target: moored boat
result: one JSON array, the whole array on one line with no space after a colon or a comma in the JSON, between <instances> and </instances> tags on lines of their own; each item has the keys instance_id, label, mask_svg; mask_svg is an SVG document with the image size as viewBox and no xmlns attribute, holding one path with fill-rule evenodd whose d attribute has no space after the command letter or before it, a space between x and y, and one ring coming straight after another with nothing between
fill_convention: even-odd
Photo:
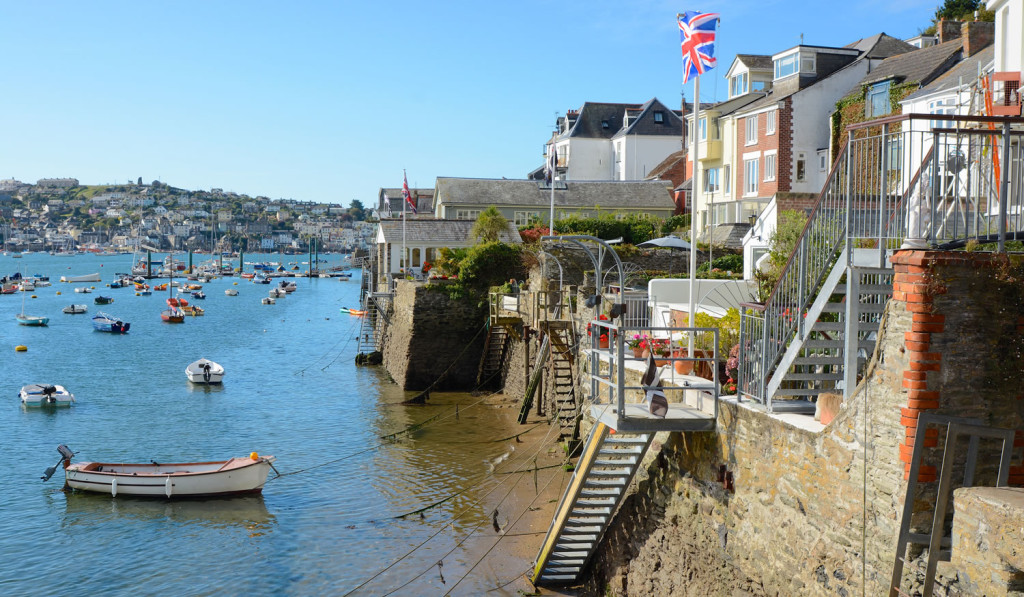
<instances>
[{"instance_id":1,"label":"moored boat","mask_svg":"<svg viewBox=\"0 0 1024 597\"><path fill-rule=\"evenodd\" d=\"M77 287L73 290L77 293L91 293L92 289L88 287Z\"/></svg>"},{"instance_id":2,"label":"moored boat","mask_svg":"<svg viewBox=\"0 0 1024 597\"><path fill-rule=\"evenodd\" d=\"M53 406L70 406L74 401L74 397L64 386L52 384L29 384L22 387L19 393L22 404L28 407Z\"/></svg>"},{"instance_id":3,"label":"moored boat","mask_svg":"<svg viewBox=\"0 0 1024 597\"><path fill-rule=\"evenodd\" d=\"M62 308L62 312L68 314L82 314L87 312L88 308L87 304L72 304Z\"/></svg>"},{"instance_id":4,"label":"moored boat","mask_svg":"<svg viewBox=\"0 0 1024 597\"><path fill-rule=\"evenodd\" d=\"M182 310L186 315L195 316L202 316L206 313L202 308L195 305L188 305L182 308Z\"/></svg>"},{"instance_id":5,"label":"moored boat","mask_svg":"<svg viewBox=\"0 0 1024 597\"><path fill-rule=\"evenodd\" d=\"M230 288L225 290L225 295L230 296L236 296L238 295L238 291L236 289Z\"/></svg>"},{"instance_id":6,"label":"moored boat","mask_svg":"<svg viewBox=\"0 0 1024 597\"><path fill-rule=\"evenodd\" d=\"M276 304L276 298L266 297L262 299L261 298L261 303L265 305L271 305Z\"/></svg>"},{"instance_id":7,"label":"moored boat","mask_svg":"<svg viewBox=\"0 0 1024 597\"><path fill-rule=\"evenodd\" d=\"M101 295L98 295L94 300L95 305L104 305L109 304L113 302L113 298Z\"/></svg>"},{"instance_id":8,"label":"moored boat","mask_svg":"<svg viewBox=\"0 0 1024 597\"><path fill-rule=\"evenodd\" d=\"M125 322L113 316L103 312L98 312L92 319L93 326L98 331L110 333L125 333L129 331L130 326L130 322Z\"/></svg>"},{"instance_id":9,"label":"moored boat","mask_svg":"<svg viewBox=\"0 0 1024 597\"><path fill-rule=\"evenodd\" d=\"M62 444L59 449L64 467L66 488L108 494L114 497L127 496L170 498L224 496L257 493L261 492L275 460L274 456L261 456L254 452L248 457L234 458L223 461L176 463L120 463L86 462L70 463L74 453ZM48 468L43 478L48 479L55 472L56 466Z\"/></svg>"},{"instance_id":10,"label":"moored boat","mask_svg":"<svg viewBox=\"0 0 1024 597\"><path fill-rule=\"evenodd\" d=\"M216 384L224 382L223 381L225 371L223 366L208 359L202 358L191 363L186 367L185 372L188 380L194 383Z\"/></svg>"},{"instance_id":11,"label":"moored boat","mask_svg":"<svg viewBox=\"0 0 1024 597\"><path fill-rule=\"evenodd\" d=\"M75 283L90 282L100 282L102 279L99 273L95 273L93 274L89 274L77 276L62 276L60 279L61 282Z\"/></svg>"}]
</instances>

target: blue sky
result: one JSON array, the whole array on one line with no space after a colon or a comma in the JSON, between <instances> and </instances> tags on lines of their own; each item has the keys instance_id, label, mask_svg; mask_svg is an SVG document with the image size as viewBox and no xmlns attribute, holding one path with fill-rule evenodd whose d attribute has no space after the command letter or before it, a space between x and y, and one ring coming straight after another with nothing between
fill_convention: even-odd
<instances>
[{"instance_id":1,"label":"blue sky","mask_svg":"<svg viewBox=\"0 0 1024 597\"><path fill-rule=\"evenodd\" d=\"M653 1L519 2L417 2L223 1L31 2L0 0L3 91L0 98L0 177L32 182L43 177L76 177L84 184L123 183L140 177L190 189L220 188L246 194L311 201L372 203L380 186L400 186L403 167L412 186L432 187L437 176L521 178L543 162L543 145L552 132L555 116L589 101L642 103L653 97L678 107L682 88L676 13L685 10L721 13L716 68L701 79L702 102L726 98L725 72L735 53L771 54L800 43L840 46L880 32L907 39L929 24L939 0L860 0L856 2L759 0L704 0L699 4ZM692 81L684 92L692 100Z\"/></svg>"}]
</instances>

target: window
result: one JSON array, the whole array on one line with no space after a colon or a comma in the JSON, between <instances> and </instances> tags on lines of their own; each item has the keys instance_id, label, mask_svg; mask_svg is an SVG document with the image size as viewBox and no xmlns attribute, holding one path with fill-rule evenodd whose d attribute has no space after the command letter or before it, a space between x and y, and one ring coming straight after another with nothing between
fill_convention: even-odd
<instances>
[{"instance_id":1,"label":"window","mask_svg":"<svg viewBox=\"0 0 1024 597\"><path fill-rule=\"evenodd\" d=\"M728 194L730 191L731 165L728 164L724 166L723 181L723 187L724 193Z\"/></svg>"},{"instance_id":2,"label":"window","mask_svg":"<svg viewBox=\"0 0 1024 597\"><path fill-rule=\"evenodd\" d=\"M767 87L766 81L752 81L750 85L750 91L764 91Z\"/></svg>"},{"instance_id":3,"label":"window","mask_svg":"<svg viewBox=\"0 0 1024 597\"><path fill-rule=\"evenodd\" d=\"M806 154L802 152L797 153L796 166L796 182L806 182Z\"/></svg>"},{"instance_id":4,"label":"window","mask_svg":"<svg viewBox=\"0 0 1024 597\"><path fill-rule=\"evenodd\" d=\"M928 114L955 114L956 110L955 103L955 99L949 97L948 99L933 101L928 103ZM929 120L929 129L940 128L946 128L950 126L949 121L939 120Z\"/></svg>"},{"instance_id":5,"label":"window","mask_svg":"<svg viewBox=\"0 0 1024 597\"><path fill-rule=\"evenodd\" d=\"M871 118L881 117L890 113L891 109L889 90L891 81L885 81L871 86L867 92L865 100L866 117Z\"/></svg>"},{"instance_id":6,"label":"window","mask_svg":"<svg viewBox=\"0 0 1024 597\"><path fill-rule=\"evenodd\" d=\"M748 73L741 73L732 78L730 82L730 97L736 97L745 94L747 91L747 81Z\"/></svg>"},{"instance_id":7,"label":"window","mask_svg":"<svg viewBox=\"0 0 1024 597\"><path fill-rule=\"evenodd\" d=\"M606 119L605 119L601 121L602 130L603 129L608 129L610 125L609 126L609 121Z\"/></svg>"},{"instance_id":8,"label":"window","mask_svg":"<svg viewBox=\"0 0 1024 597\"><path fill-rule=\"evenodd\" d=\"M813 74L815 71L816 60L815 59L815 54L812 53L808 54L801 54L800 63L800 73L809 73Z\"/></svg>"},{"instance_id":9,"label":"window","mask_svg":"<svg viewBox=\"0 0 1024 597\"><path fill-rule=\"evenodd\" d=\"M719 168L711 168L703 171L703 192L708 193L713 193L718 192L720 188L719 179Z\"/></svg>"},{"instance_id":10,"label":"window","mask_svg":"<svg viewBox=\"0 0 1024 597\"><path fill-rule=\"evenodd\" d=\"M662 124L664 123L664 113L660 111L655 111L654 114L654 119L655 123Z\"/></svg>"},{"instance_id":11,"label":"window","mask_svg":"<svg viewBox=\"0 0 1024 597\"><path fill-rule=\"evenodd\" d=\"M776 178L776 153L766 153L764 157L764 181L774 181Z\"/></svg>"},{"instance_id":12,"label":"window","mask_svg":"<svg viewBox=\"0 0 1024 597\"><path fill-rule=\"evenodd\" d=\"M777 80L797 73L798 64L797 63L799 54L794 52L794 53L782 57L774 61L774 78Z\"/></svg>"},{"instance_id":13,"label":"window","mask_svg":"<svg viewBox=\"0 0 1024 597\"><path fill-rule=\"evenodd\" d=\"M698 123L698 137L700 141L705 141L707 138L707 118L701 118Z\"/></svg>"},{"instance_id":14,"label":"window","mask_svg":"<svg viewBox=\"0 0 1024 597\"><path fill-rule=\"evenodd\" d=\"M776 133L776 117L777 111L773 110L766 113L766 135L770 135Z\"/></svg>"},{"instance_id":15,"label":"window","mask_svg":"<svg viewBox=\"0 0 1024 597\"><path fill-rule=\"evenodd\" d=\"M460 209L456 211L456 219L461 220L476 220L482 211L478 209L473 210L471 209Z\"/></svg>"},{"instance_id":16,"label":"window","mask_svg":"<svg viewBox=\"0 0 1024 597\"><path fill-rule=\"evenodd\" d=\"M824 173L827 169L828 164L827 161L827 155L824 153L819 153L819 171Z\"/></svg>"},{"instance_id":17,"label":"window","mask_svg":"<svg viewBox=\"0 0 1024 597\"><path fill-rule=\"evenodd\" d=\"M757 133L758 118L756 114L745 118L745 137L747 145L755 144L758 138Z\"/></svg>"},{"instance_id":18,"label":"window","mask_svg":"<svg viewBox=\"0 0 1024 597\"><path fill-rule=\"evenodd\" d=\"M516 226L526 226L531 224L534 220L539 218L539 212L535 211L514 211L514 222Z\"/></svg>"},{"instance_id":19,"label":"window","mask_svg":"<svg viewBox=\"0 0 1024 597\"><path fill-rule=\"evenodd\" d=\"M744 163L745 172L744 179L744 195L756 195L758 191L758 159L745 160Z\"/></svg>"}]
</instances>

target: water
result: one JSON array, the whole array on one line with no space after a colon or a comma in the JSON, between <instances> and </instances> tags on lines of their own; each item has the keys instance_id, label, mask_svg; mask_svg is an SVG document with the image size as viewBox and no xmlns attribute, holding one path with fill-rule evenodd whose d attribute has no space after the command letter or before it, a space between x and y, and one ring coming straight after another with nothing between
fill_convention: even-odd
<instances>
[{"instance_id":1,"label":"water","mask_svg":"<svg viewBox=\"0 0 1024 597\"><path fill-rule=\"evenodd\" d=\"M25 313L51 317L47 328L17 326L14 317L22 308L22 294L0 296L0 361L5 399L0 402L0 445L7 460L0 488L0 594L322 595L347 593L389 565L393 566L355 594L384 594L430 568L471 531L491 526L491 510L505 490L502 476L489 474L488 461L515 456L512 443L492 441L523 430L514 426L514 409L488 407L469 395L436 395L426 407L397 406L405 397L379 369L354 367L358 318L338 313L341 306L357 307L359 281L296 278L299 290L269 306L259 303L271 287L235 278L221 278L204 285L206 314L176 325L160 322L166 294L137 297L133 288L106 289L115 272L129 271L131 257L29 255L21 259L0 256L0 273L49 274L53 285L27 294ZM270 481L260 497L193 501L139 500L61 491L62 472L44 484L42 470L58 461L57 443L66 443L85 461L214 461L256 452L276 455L282 478ZM457 582L491 545L472 539L444 560L445 567L416 580L397 594L442 594ZM479 594L526 571L534 554L512 555L500 549L457 586L459 594ZM16 395L22 384L61 383L76 395L77 405L57 410L23 409ZM184 366L202 356L226 366L223 387L193 386L185 379ZM127 336L93 332L90 318L100 309L132 323ZM381 437L436 415L445 419L382 446ZM103 283L63 284L59 276L102 272ZM70 303L89 303L87 315L66 315L59 310ZM459 493L456 497L416 517L396 518ZM524 498L500 506L507 513L533 503ZM114 297L114 304L98 306L92 300L100 294ZM73 293L74 286L96 286L92 294ZM539 546L540 537L532 537L522 551ZM490 594L514 594L515 584ZM228 287L238 288L239 296L225 296ZM461 404L457 421L452 415L454 404Z\"/></svg>"}]
</instances>

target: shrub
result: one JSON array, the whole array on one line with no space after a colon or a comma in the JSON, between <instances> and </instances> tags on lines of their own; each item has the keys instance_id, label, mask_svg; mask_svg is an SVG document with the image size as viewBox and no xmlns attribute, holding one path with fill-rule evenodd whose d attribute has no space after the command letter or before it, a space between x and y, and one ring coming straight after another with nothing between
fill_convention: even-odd
<instances>
[{"instance_id":1,"label":"shrub","mask_svg":"<svg viewBox=\"0 0 1024 597\"><path fill-rule=\"evenodd\" d=\"M484 289L494 286L500 285L513 278L520 279L525 278L526 273L522 260L522 246L496 242L479 244L469 249L459 267L458 277L464 285L477 289Z\"/></svg>"},{"instance_id":2,"label":"shrub","mask_svg":"<svg viewBox=\"0 0 1024 597\"><path fill-rule=\"evenodd\" d=\"M661 226L660 232L662 237L685 229L689 229L691 224L691 214L680 214L665 219Z\"/></svg>"}]
</instances>

